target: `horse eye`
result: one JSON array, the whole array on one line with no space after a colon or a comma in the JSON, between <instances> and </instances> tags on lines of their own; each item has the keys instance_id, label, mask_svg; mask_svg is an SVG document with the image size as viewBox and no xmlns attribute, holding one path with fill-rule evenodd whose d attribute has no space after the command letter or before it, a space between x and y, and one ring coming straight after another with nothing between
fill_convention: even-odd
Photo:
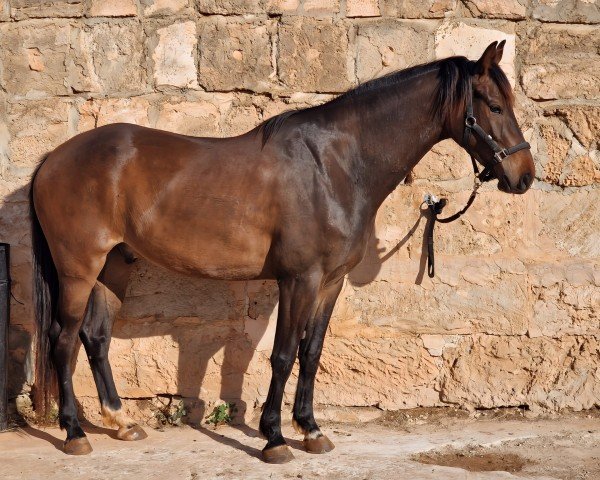
<instances>
[{"instance_id":1,"label":"horse eye","mask_svg":"<svg viewBox=\"0 0 600 480\"><path fill-rule=\"evenodd\" d=\"M494 105L490 106L491 113L492 112L496 114L500 114L502 113L502 109L498 106L497 106Z\"/></svg>"}]
</instances>

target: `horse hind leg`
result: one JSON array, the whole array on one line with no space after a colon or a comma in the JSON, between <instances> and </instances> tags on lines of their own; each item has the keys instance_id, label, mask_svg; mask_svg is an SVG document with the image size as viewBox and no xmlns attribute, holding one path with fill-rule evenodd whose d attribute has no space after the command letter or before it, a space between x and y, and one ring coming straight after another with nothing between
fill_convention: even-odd
<instances>
[{"instance_id":1,"label":"horse hind leg","mask_svg":"<svg viewBox=\"0 0 600 480\"><path fill-rule=\"evenodd\" d=\"M118 428L117 437L122 440L132 441L146 438L147 434L136 422L127 416L123 410L122 404L116 389L108 356L114 321L123 301L134 257L130 255L125 246L118 246L108 254L105 266L100 274L91 294L85 318L79 334L87 354L98 392L101 408L103 423L108 427Z\"/></svg>"},{"instance_id":2,"label":"horse hind leg","mask_svg":"<svg viewBox=\"0 0 600 480\"><path fill-rule=\"evenodd\" d=\"M67 436L63 448L66 454L81 455L89 453L93 450L86 436L81 427L78 419L72 380L75 350L78 333L83 320L86 307L93 285L93 278L79 277L59 273L58 278L59 283L58 322L51 327L51 355L55 368L58 380L59 392L59 426L67 431Z\"/></svg>"}]
</instances>

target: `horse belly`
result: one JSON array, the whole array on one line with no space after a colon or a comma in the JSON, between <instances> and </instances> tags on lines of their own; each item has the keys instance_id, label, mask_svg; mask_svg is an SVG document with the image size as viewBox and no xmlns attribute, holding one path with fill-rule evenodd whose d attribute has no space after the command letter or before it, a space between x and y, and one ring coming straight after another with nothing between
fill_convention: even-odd
<instances>
[{"instance_id":1,"label":"horse belly","mask_svg":"<svg viewBox=\"0 0 600 480\"><path fill-rule=\"evenodd\" d=\"M160 207L154 215L130 229L124 240L138 253L149 260L167 268L187 274L218 279L242 280L268 276L265 265L271 242L270 224L265 214L255 209L242 208L237 201L212 200L197 208L183 208L178 211L161 211Z\"/></svg>"}]
</instances>

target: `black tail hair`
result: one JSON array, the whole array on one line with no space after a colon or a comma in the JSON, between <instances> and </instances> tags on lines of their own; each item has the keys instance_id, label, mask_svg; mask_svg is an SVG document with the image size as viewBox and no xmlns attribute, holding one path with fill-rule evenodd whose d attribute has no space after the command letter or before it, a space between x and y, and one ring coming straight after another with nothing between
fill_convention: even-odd
<instances>
[{"instance_id":1,"label":"black tail hair","mask_svg":"<svg viewBox=\"0 0 600 480\"><path fill-rule=\"evenodd\" d=\"M33 198L33 191L34 181L39 169L43 164L47 157L46 155L41 161L34 172L30 184L29 198L31 229L33 280L33 300L36 330L36 351L35 382L33 394L34 407L39 420L47 419L52 399L56 396L57 386L56 376L51 358L50 328L56 317L56 312L58 297L58 277L47 241L36 214Z\"/></svg>"}]
</instances>

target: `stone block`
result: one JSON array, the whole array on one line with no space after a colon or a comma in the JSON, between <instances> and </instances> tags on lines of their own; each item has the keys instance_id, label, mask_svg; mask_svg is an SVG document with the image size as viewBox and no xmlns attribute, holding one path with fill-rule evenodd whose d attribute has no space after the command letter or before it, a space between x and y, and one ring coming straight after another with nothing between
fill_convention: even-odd
<instances>
[{"instance_id":1,"label":"stone block","mask_svg":"<svg viewBox=\"0 0 600 480\"><path fill-rule=\"evenodd\" d=\"M339 0L304 0L303 5L303 9L306 14L313 14L330 15L334 14L339 13L340 9L340 4Z\"/></svg>"},{"instance_id":2,"label":"stone block","mask_svg":"<svg viewBox=\"0 0 600 480\"><path fill-rule=\"evenodd\" d=\"M463 178L472 175L473 171L469 154L453 140L447 139L434 146L423 158L412 171L412 175L413 179L425 179L431 181L440 181Z\"/></svg>"},{"instance_id":3,"label":"stone block","mask_svg":"<svg viewBox=\"0 0 600 480\"><path fill-rule=\"evenodd\" d=\"M182 134L200 136L218 136L221 117L220 105L223 100L218 96L224 96L224 94L211 95L207 94L203 94L185 97L169 97L161 101L158 109L155 127L157 128L167 130Z\"/></svg>"},{"instance_id":4,"label":"stone block","mask_svg":"<svg viewBox=\"0 0 600 480\"><path fill-rule=\"evenodd\" d=\"M598 150L585 148L578 140L580 139L589 146L597 140L589 135L597 128L593 114L588 116L577 107L555 112L560 116L577 131L578 136L563 123L554 118L547 121L539 126L539 139L536 158L539 161L541 168L537 175L546 182L562 186L584 186L600 183L600 156Z\"/></svg>"},{"instance_id":5,"label":"stone block","mask_svg":"<svg viewBox=\"0 0 600 480\"><path fill-rule=\"evenodd\" d=\"M420 343L417 337L410 335L399 335L388 330L377 330L363 326L359 328L347 329L344 335L333 335L326 339L315 387L315 400L317 404L367 406L375 405L384 410L391 409L412 408L423 405L439 405L439 395L435 390L436 379L439 374L439 367L436 361Z\"/></svg>"},{"instance_id":6,"label":"stone block","mask_svg":"<svg viewBox=\"0 0 600 480\"><path fill-rule=\"evenodd\" d=\"M32 382L33 373L31 370L32 361L31 354L33 335L32 326L9 325L8 346L9 351L7 376L8 380L7 390L8 394L8 398L14 398L24 391L28 391Z\"/></svg>"},{"instance_id":7,"label":"stone block","mask_svg":"<svg viewBox=\"0 0 600 480\"><path fill-rule=\"evenodd\" d=\"M523 60L522 76L521 80L525 93L531 98L538 100L563 99L600 99L600 54L596 46L600 41L600 29L594 26L582 25L548 25L544 24L534 29L530 36L531 40L525 44L523 53L520 55Z\"/></svg>"},{"instance_id":8,"label":"stone block","mask_svg":"<svg viewBox=\"0 0 600 480\"><path fill-rule=\"evenodd\" d=\"M363 82L396 70L433 60L433 33L436 25L424 22L411 22L392 20L384 20L377 23L363 25L359 26L357 40L356 72L359 82Z\"/></svg>"},{"instance_id":9,"label":"stone block","mask_svg":"<svg viewBox=\"0 0 600 480\"><path fill-rule=\"evenodd\" d=\"M191 0L141 0L142 9L144 16L163 16L175 14L180 12L189 6Z\"/></svg>"},{"instance_id":10,"label":"stone block","mask_svg":"<svg viewBox=\"0 0 600 480\"><path fill-rule=\"evenodd\" d=\"M545 22L570 23L600 23L600 6L597 1L583 0L533 0L532 5L533 9L532 18Z\"/></svg>"},{"instance_id":11,"label":"stone block","mask_svg":"<svg viewBox=\"0 0 600 480\"><path fill-rule=\"evenodd\" d=\"M459 2L456 0L382 0L382 5L383 15L395 17L416 19L421 18L442 18L453 15Z\"/></svg>"},{"instance_id":12,"label":"stone block","mask_svg":"<svg viewBox=\"0 0 600 480\"><path fill-rule=\"evenodd\" d=\"M349 325L367 325L373 328L388 329L409 334L468 334L476 332L504 335L526 334L531 313L527 288L527 278L523 264L519 261L495 261L473 257L467 258L455 255L436 255L436 279L426 278L424 258L419 251L416 259L404 260L393 257L380 262L379 270L375 270L370 283L363 285L354 285L354 291L350 291L342 298L340 308L346 304L345 322ZM349 279L352 285L356 277L351 273Z\"/></svg>"},{"instance_id":13,"label":"stone block","mask_svg":"<svg viewBox=\"0 0 600 480\"><path fill-rule=\"evenodd\" d=\"M279 57L278 64L280 78L287 88L293 91L314 92L343 92L353 85L347 68L348 44L348 27L346 23L341 21L324 20L304 17L285 18L280 25Z\"/></svg>"},{"instance_id":14,"label":"stone block","mask_svg":"<svg viewBox=\"0 0 600 480\"><path fill-rule=\"evenodd\" d=\"M554 115L564 121L584 148L591 149L598 149L600 142L600 106L590 105L566 105L552 108L550 108L545 115Z\"/></svg>"},{"instance_id":15,"label":"stone block","mask_svg":"<svg viewBox=\"0 0 600 480\"><path fill-rule=\"evenodd\" d=\"M0 0L0 22L9 21L10 19L10 8L9 1L7 0Z\"/></svg>"},{"instance_id":16,"label":"stone block","mask_svg":"<svg viewBox=\"0 0 600 480\"><path fill-rule=\"evenodd\" d=\"M447 349L444 353L444 364L440 385L440 396L443 401L476 408L489 408L501 404L507 406L527 405L532 409L560 410L569 407L578 410L592 408L597 405L600 397L600 386L597 379L600 374L599 359L599 339L595 336L577 337L567 336L557 339L541 337L532 339L521 336L500 337L496 336L477 335L472 337L467 337L454 349Z\"/></svg>"},{"instance_id":17,"label":"stone block","mask_svg":"<svg viewBox=\"0 0 600 480\"><path fill-rule=\"evenodd\" d=\"M246 89L256 91L272 91L276 74L273 56L273 39L276 29L276 23L272 20L258 20L233 19L226 17L215 17L202 24L200 28L200 47L199 72L200 84L208 90L227 90Z\"/></svg>"},{"instance_id":18,"label":"stone block","mask_svg":"<svg viewBox=\"0 0 600 480\"><path fill-rule=\"evenodd\" d=\"M595 261L588 262L577 259L570 259L565 261L536 263L528 267L533 299L533 314L531 318L528 333L529 337L540 336L557 338L568 335L595 335L598 331L598 312L600 308L600 282L597 273L600 267L599 263Z\"/></svg>"},{"instance_id":19,"label":"stone block","mask_svg":"<svg viewBox=\"0 0 600 480\"><path fill-rule=\"evenodd\" d=\"M197 36L195 22L187 21L158 28L151 42L154 81L156 87L198 88L196 62Z\"/></svg>"},{"instance_id":20,"label":"stone block","mask_svg":"<svg viewBox=\"0 0 600 480\"><path fill-rule=\"evenodd\" d=\"M514 20L521 20L525 18L527 14L527 6L528 0L467 0L465 3L470 12L474 17L485 18L500 18Z\"/></svg>"},{"instance_id":21,"label":"stone block","mask_svg":"<svg viewBox=\"0 0 600 480\"><path fill-rule=\"evenodd\" d=\"M92 99L79 105L78 110L79 115L77 126L77 133L82 132L100 126L112 123L123 122L146 126L151 126L149 118L150 101L147 97L120 98Z\"/></svg>"},{"instance_id":22,"label":"stone block","mask_svg":"<svg viewBox=\"0 0 600 480\"><path fill-rule=\"evenodd\" d=\"M5 23L0 26L0 30L3 46L0 50L0 60L2 64L2 85L8 94L19 97L37 98L50 95L65 95L71 93L68 87L66 66L70 52L70 45L73 28L70 23L62 20L50 21L43 20L32 23Z\"/></svg>"},{"instance_id":23,"label":"stone block","mask_svg":"<svg viewBox=\"0 0 600 480\"><path fill-rule=\"evenodd\" d=\"M596 189L574 189L576 190L544 192L536 190L532 192L532 200L539 208L537 215L539 219L538 242L539 255L556 257L560 258L567 256L591 259L600 257L600 192Z\"/></svg>"},{"instance_id":24,"label":"stone block","mask_svg":"<svg viewBox=\"0 0 600 480\"><path fill-rule=\"evenodd\" d=\"M68 139L70 135L68 122L69 122L71 103L68 99L52 98L43 100L23 101L10 105L8 118L11 125L12 134L9 145L11 164L28 167L32 170L39 161L42 156L49 152Z\"/></svg>"},{"instance_id":25,"label":"stone block","mask_svg":"<svg viewBox=\"0 0 600 480\"><path fill-rule=\"evenodd\" d=\"M224 98L220 105L221 113L220 136L233 136L245 133L257 126L261 120L260 110L256 105L251 95L245 94L237 94L228 98Z\"/></svg>"},{"instance_id":26,"label":"stone block","mask_svg":"<svg viewBox=\"0 0 600 480\"><path fill-rule=\"evenodd\" d=\"M346 5L346 17L375 17L380 15L379 0L347 0Z\"/></svg>"},{"instance_id":27,"label":"stone block","mask_svg":"<svg viewBox=\"0 0 600 480\"><path fill-rule=\"evenodd\" d=\"M506 32L494 29L468 25L462 22L446 22L435 32L435 52L436 58L442 58L455 55L465 56L471 60L475 60L479 59L489 44L495 41L505 40L506 42L502 59L500 65L512 85L515 86L515 35L513 31ZM512 26L507 26L510 31Z\"/></svg>"},{"instance_id":28,"label":"stone block","mask_svg":"<svg viewBox=\"0 0 600 480\"><path fill-rule=\"evenodd\" d=\"M137 15L137 5L136 0L91 0L91 3L88 9L87 16L114 17L128 17Z\"/></svg>"},{"instance_id":29,"label":"stone block","mask_svg":"<svg viewBox=\"0 0 600 480\"><path fill-rule=\"evenodd\" d=\"M68 61L69 82L72 89L78 92L109 93L139 93L146 90L145 54L143 44L143 32L140 24L134 20L122 20L118 21L86 24L81 29L73 47L76 51L75 56Z\"/></svg>"},{"instance_id":30,"label":"stone block","mask_svg":"<svg viewBox=\"0 0 600 480\"><path fill-rule=\"evenodd\" d=\"M284 13L293 12L297 10L301 0L196 0L197 8L200 13L205 14L212 14L231 15L238 14L267 13L279 14Z\"/></svg>"},{"instance_id":31,"label":"stone block","mask_svg":"<svg viewBox=\"0 0 600 480\"><path fill-rule=\"evenodd\" d=\"M19 20L30 18L50 18L73 17L79 17L83 16L85 0L11 0L11 15L14 19Z\"/></svg>"}]
</instances>

